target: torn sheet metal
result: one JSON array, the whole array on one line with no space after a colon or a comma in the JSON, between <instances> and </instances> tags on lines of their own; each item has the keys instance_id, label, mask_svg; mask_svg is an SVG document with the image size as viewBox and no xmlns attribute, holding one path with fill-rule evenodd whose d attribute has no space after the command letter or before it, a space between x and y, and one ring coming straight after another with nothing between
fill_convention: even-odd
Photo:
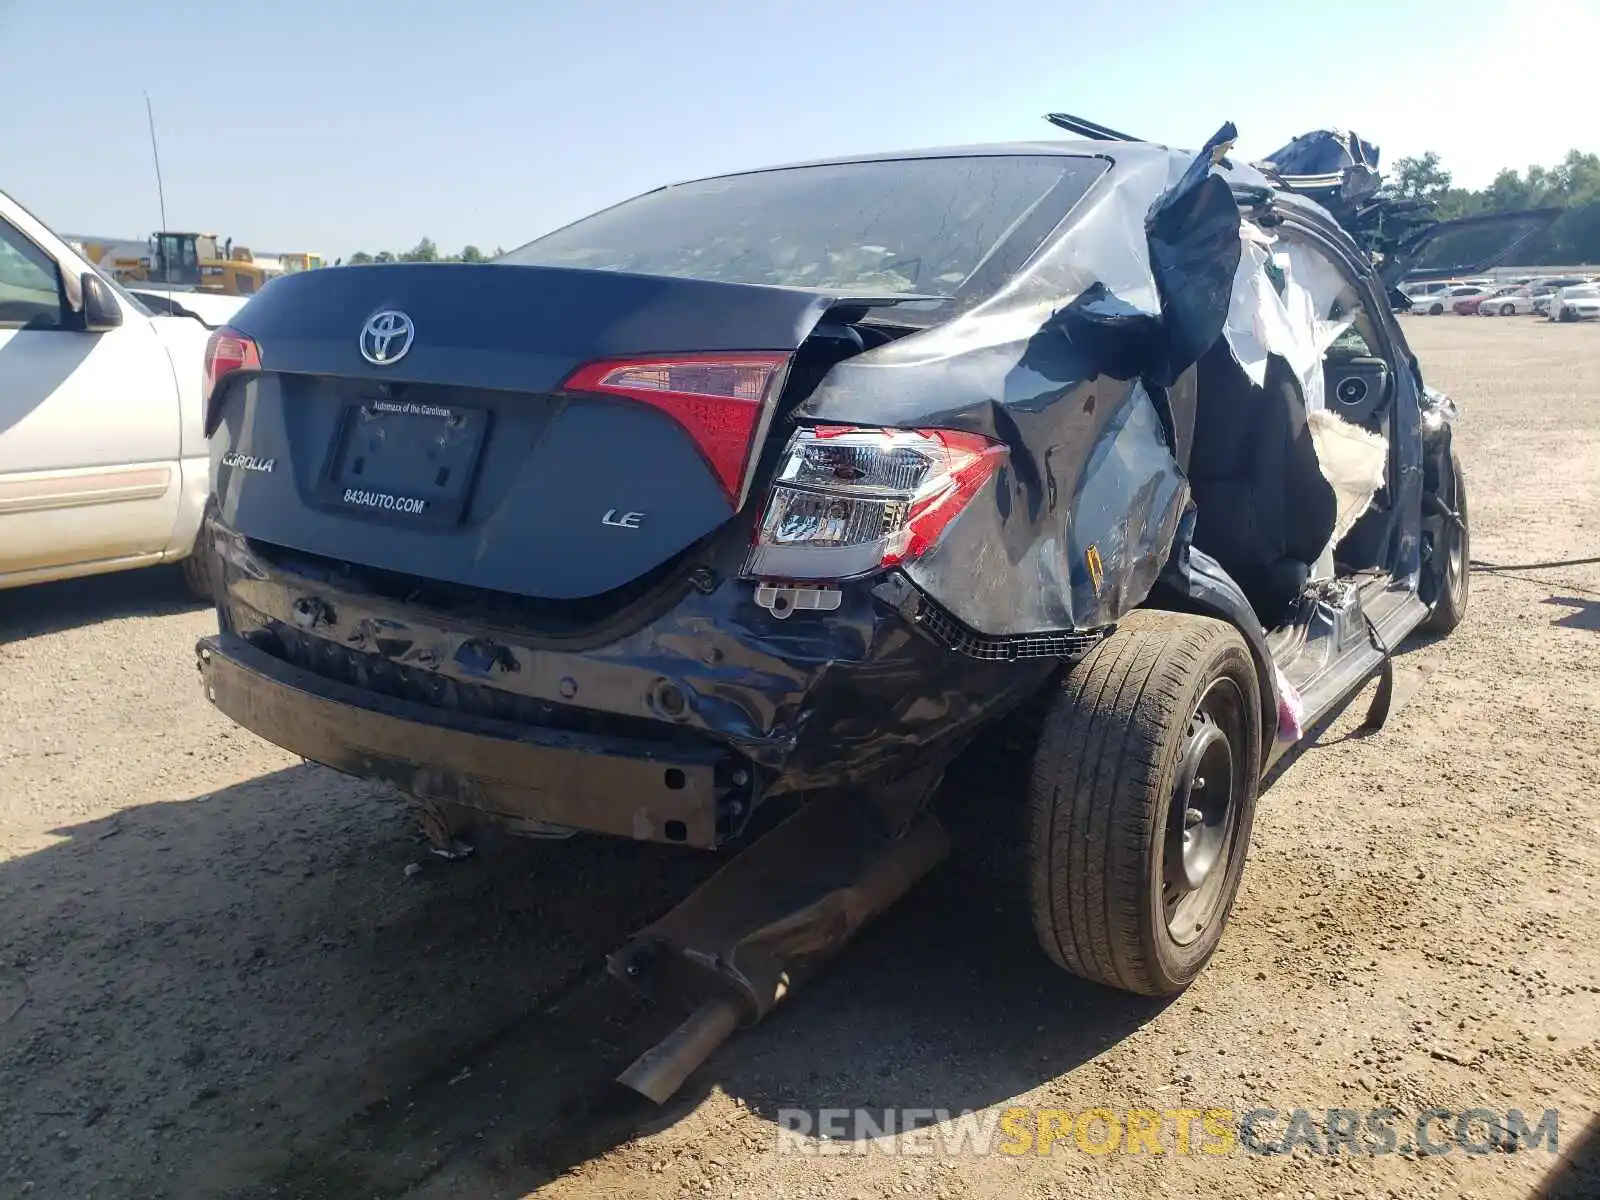
<instances>
[{"instance_id":1,"label":"torn sheet metal","mask_svg":"<svg viewBox=\"0 0 1600 1200\"><path fill-rule=\"evenodd\" d=\"M1262 165L1269 165L1286 178L1308 178L1342 174L1354 165L1376 171L1379 165L1380 148L1348 130L1318 130L1301 135L1268 156Z\"/></svg>"},{"instance_id":2,"label":"torn sheet metal","mask_svg":"<svg viewBox=\"0 0 1600 1200\"><path fill-rule=\"evenodd\" d=\"M1403 228L1413 221L1425 206L1422 202L1381 196L1382 176L1378 173L1379 148L1347 130L1319 130L1299 136L1258 164L1277 186L1304 196L1323 207L1353 236L1363 241L1376 232L1381 245L1384 226L1398 223Z\"/></svg>"},{"instance_id":3,"label":"torn sheet metal","mask_svg":"<svg viewBox=\"0 0 1600 1200\"><path fill-rule=\"evenodd\" d=\"M1111 622L1142 601L1173 541L1188 490L1183 476L1194 418L1193 362L1222 336L1254 384L1264 385L1269 355L1290 364L1310 412L1325 411L1324 356L1350 324L1351 298L1344 280L1317 252L1244 218L1235 195L1274 187L1274 178L1226 156L1235 131L1227 124L1195 155L1115 142L1095 148L1113 164L1070 214L1067 234L1046 245L1001 291L958 317L836 364L795 414L804 420L963 428L1007 445L1007 466L946 533L944 544L909 569L914 583L968 628L982 635L1025 637ZM1315 574L1332 574L1332 550L1323 553Z\"/></svg>"},{"instance_id":4,"label":"torn sheet metal","mask_svg":"<svg viewBox=\"0 0 1600 1200\"><path fill-rule=\"evenodd\" d=\"M998 479L994 492L979 496L935 548L905 569L913 582L971 629L1019 636L1051 629L1092 629L1109 625L1144 599L1166 561L1190 491L1173 455L1152 390L1143 384L1099 380L1064 393L1054 416L1077 435L1047 448L1035 477L1011 468ZM1034 436L1039 427L1028 421L1017 432Z\"/></svg>"},{"instance_id":5,"label":"torn sheet metal","mask_svg":"<svg viewBox=\"0 0 1600 1200\"><path fill-rule=\"evenodd\" d=\"M1189 165L1179 183L1159 197L1145 218L1151 268L1161 299L1166 362L1159 369L1145 372L1161 383L1169 383L1207 352L1223 330L1239 259L1241 215L1228 181L1214 173L1238 135L1231 121L1216 132Z\"/></svg>"},{"instance_id":6,"label":"torn sheet metal","mask_svg":"<svg viewBox=\"0 0 1600 1200\"><path fill-rule=\"evenodd\" d=\"M1259 171L1225 158L1235 133L1231 124L1220 129L1195 156L1147 144L1106 144L1105 155L1115 164L1085 195L1067 219L1068 234L1049 243L996 294L950 321L837 363L795 413L803 420L964 429L1005 443L1008 465L947 532L944 545L912 569L916 582L969 629L983 635L1019 636L1105 624L1142 602L1168 553L1187 497L1179 451L1193 423L1191 365L1225 331L1241 253L1240 214L1231 185L1267 186Z\"/></svg>"}]
</instances>

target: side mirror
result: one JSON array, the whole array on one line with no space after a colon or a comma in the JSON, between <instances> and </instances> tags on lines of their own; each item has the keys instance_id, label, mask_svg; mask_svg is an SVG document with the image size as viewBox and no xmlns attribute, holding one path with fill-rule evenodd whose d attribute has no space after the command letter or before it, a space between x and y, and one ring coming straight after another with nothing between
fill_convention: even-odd
<instances>
[{"instance_id":1,"label":"side mirror","mask_svg":"<svg viewBox=\"0 0 1600 1200\"><path fill-rule=\"evenodd\" d=\"M104 332L122 325L122 313L113 291L101 276L93 272L84 272L81 277L82 309L84 330L93 333Z\"/></svg>"}]
</instances>

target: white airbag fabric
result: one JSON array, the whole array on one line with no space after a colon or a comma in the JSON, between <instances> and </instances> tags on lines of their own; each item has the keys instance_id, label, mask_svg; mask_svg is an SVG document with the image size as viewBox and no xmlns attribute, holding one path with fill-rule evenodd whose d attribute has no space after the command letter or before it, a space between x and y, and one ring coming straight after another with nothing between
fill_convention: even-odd
<instances>
[{"instance_id":1,"label":"white airbag fabric","mask_svg":"<svg viewBox=\"0 0 1600 1200\"><path fill-rule=\"evenodd\" d=\"M1336 501L1336 520L1329 550L1342 539L1369 507L1375 495L1385 482L1388 448L1385 438L1341 418L1331 411L1324 409L1308 414L1308 424L1322 473L1333 489Z\"/></svg>"}]
</instances>

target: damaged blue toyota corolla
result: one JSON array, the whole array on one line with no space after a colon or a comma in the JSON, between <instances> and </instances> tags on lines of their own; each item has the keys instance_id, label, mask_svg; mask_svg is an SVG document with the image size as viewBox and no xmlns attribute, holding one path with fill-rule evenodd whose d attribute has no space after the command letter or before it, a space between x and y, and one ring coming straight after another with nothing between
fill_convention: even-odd
<instances>
[{"instance_id":1,"label":"damaged blue toyota corolla","mask_svg":"<svg viewBox=\"0 0 1600 1200\"><path fill-rule=\"evenodd\" d=\"M702 1000L695 1022L629 1081L659 1098L738 1021L764 1015L796 976L935 865L949 840L929 804L944 771L983 727L1041 707L1028 794L1010 798L1019 875L1043 949L1067 970L1135 993L1168 994L1189 984L1214 950L1239 883L1261 775L1317 719L1388 663L1388 650L1419 625L1447 633L1467 604L1467 504L1446 398L1426 388L1390 306L1389 289L1407 269L1479 270L1549 223L1545 212L1432 227L1379 190L1375 148L1347 134L1314 133L1255 166L1231 159L1228 125L1196 156L1057 115L1081 139L890 154L740 173L658 189L553 232L488 265L390 265L309 272L276 280L212 338L207 364L216 503L210 518L220 632L197 646L207 696L231 718L297 754L417 796L435 848L451 855L481 821L544 837L584 831L741 852L703 887L617 952L614 970Z\"/></svg>"}]
</instances>

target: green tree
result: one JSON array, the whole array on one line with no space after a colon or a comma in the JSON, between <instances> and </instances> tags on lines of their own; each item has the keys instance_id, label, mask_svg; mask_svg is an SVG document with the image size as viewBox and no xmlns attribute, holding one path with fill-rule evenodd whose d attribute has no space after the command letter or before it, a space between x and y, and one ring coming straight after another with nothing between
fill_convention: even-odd
<instances>
[{"instance_id":1,"label":"green tree","mask_svg":"<svg viewBox=\"0 0 1600 1200\"><path fill-rule=\"evenodd\" d=\"M1546 200L1555 183L1554 177L1547 169L1539 165L1531 165L1527 170L1525 182L1530 203L1541 203Z\"/></svg>"},{"instance_id":2,"label":"green tree","mask_svg":"<svg viewBox=\"0 0 1600 1200\"><path fill-rule=\"evenodd\" d=\"M1484 210L1490 212L1513 211L1530 206L1532 199L1528 185L1517 170L1506 168L1501 170L1487 188L1481 193Z\"/></svg>"},{"instance_id":3,"label":"green tree","mask_svg":"<svg viewBox=\"0 0 1600 1200\"><path fill-rule=\"evenodd\" d=\"M434 262L439 261L439 256L435 242L424 236L410 251L404 252L398 256L401 262Z\"/></svg>"},{"instance_id":4,"label":"green tree","mask_svg":"<svg viewBox=\"0 0 1600 1200\"><path fill-rule=\"evenodd\" d=\"M1522 247L1510 261L1525 266L1588 263L1600 261L1600 156L1574 149L1554 168L1531 164L1523 173L1511 168L1502 169L1484 190L1471 194L1476 206L1454 216L1472 212L1496 213L1554 206L1565 210L1548 230Z\"/></svg>"},{"instance_id":5,"label":"green tree","mask_svg":"<svg viewBox=\"0 0 1600 1200\"><path fill-rule=\"evenodd\" d=\"M482 263L489 260L476 245L468 244L461 252L459 260L466 263Z\"/></svg>"},{"instance_id":6,"label":"green tree","mask_svg":"<svg viewBox=\"0 0 1600 1200\"><path fill-rule=\"evenodd\" d=\"M1435 210L1433 215L1442 220L1451 220L1480 214L1484 207L1483 192L1453 186L1438 194L1434 202Z\"/></svg>"},{"instance_id":7,"label":"green tree","mask_svg":"<svg viewBox=\"0 0 1600 1200\"><path fill-rule=\"evenodd\" d=\"M1451 187L1452 175L1442 168L1440 156L1436 152L1430 151L1419 157L1404 157L1396 161L1394 174L1389 187L1402 198L1438 202Z\"/></svg>"},{"instance_id":8,"label":"green tree","mask_svg":"<svg viewBox=\"0 0 1600 1200\"><path fill-rule=\"evenodd\" d=\"M392 252L385 250L375 255L373 261L376 263L392 263L396 261L396 257Z\"/></svg>"},{"instance_id":9,"label":"green tree","mask_svg":"<svg viewBox=\"0 0 1600 1200\"><path fill-rule=\"evenodd\" d=\"M348 258L348 265L363 265L372 263L374 260L373 256L364 251L357 251Z\"/></svg>"},{"instance_id":10,"label":"green tree","mask_svg":"<svg viewBox=\"0 0 1600 1200\"><path fill-rule=\"evenodd\" d=\"M1573 148L1567 155L1561 164L1551 172L1557 191L1569 201L1581 203L1600 199L1600 155L1581 152Z\"/></svg>"},{"instance_id":11,"label":"green tree","mask_svg":"<svg viewBox=\"0 0 1600 1200\"><path fill-rule=\"evenodd\" d=\"M1391 194L1433 202L1438 217L1444 219L1554 207L1565 210L1549 229L1520 248L1508 263L1522 266L1600 264L1600 154L1573 149L1554 167L1532 164L1523 171L1507 167L1498 172L1487 186L1474 190L1452 186L1451 176L1435 153L1398 160L1387 187Z\"/></svg>"}]
</instances>

